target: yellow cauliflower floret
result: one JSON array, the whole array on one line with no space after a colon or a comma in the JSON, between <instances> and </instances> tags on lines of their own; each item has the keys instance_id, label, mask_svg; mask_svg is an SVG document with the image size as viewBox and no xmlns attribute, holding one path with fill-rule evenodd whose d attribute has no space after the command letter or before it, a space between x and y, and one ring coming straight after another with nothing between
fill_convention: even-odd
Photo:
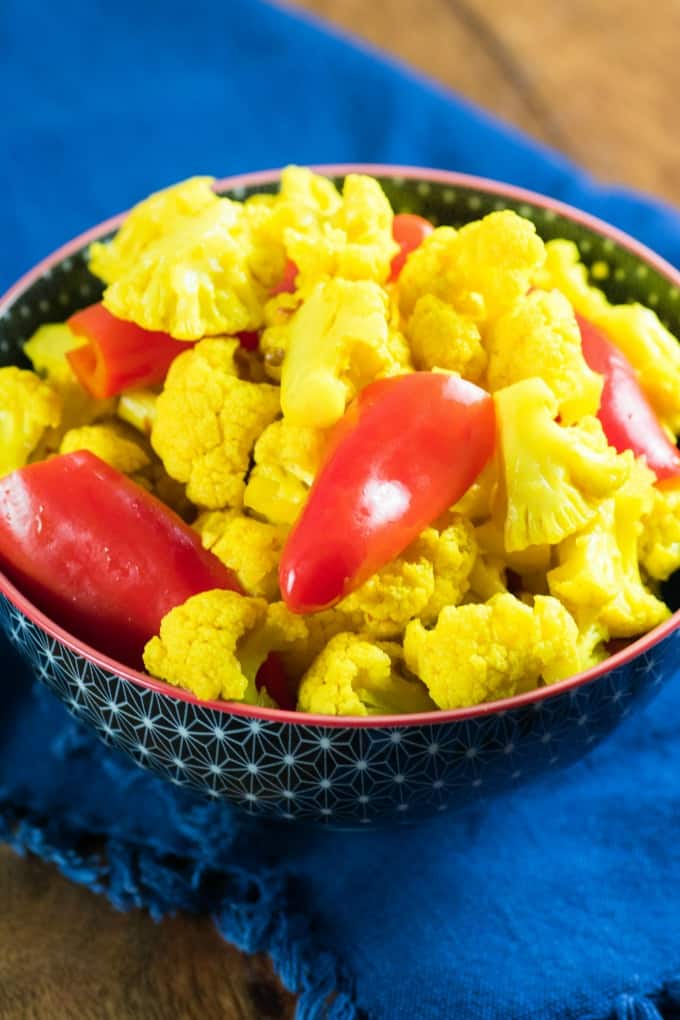
<instances>
[{"instance_id":1,"label":"yellow cauliflower floret","mask_svg":"<svg viewBox=\"0 0 680 1020\"><path fill-rule=\"evenodd\" d=\"M291 317L301 304L302 298L299 292L292 293L284 292L271 297L264 306L264 328L260 335L259 348L262 357L264 371L267 377L278 383L281 378L282 368L289 341L289 332L288 325Z\"/></svg>"},{"instance_id":2,"label":"yellow cauliflower floret","mask_svg":"<svg viewBox=\"0 0 680 1020\"><path fill-rule=\"evenodd\" d=\"M328 428L341 418L347 404L354 394L377 376L387 374L393 363L388 341L387 296L377 284L365 281L351 282L340 279L332 279L316 285L305 302L290 320L287 347L281 378L281 404L285 418L295 424L318 428Z\"/></svg>"},{"instance_id":3,"label":"yellow cauliflower floret","mask_svg":"<svg viewBox=\"0 0 680 1020\"><path fill-rule=\"evenodd\" d=\"M450 265L454 256L457 231L451 226L438 227L409 255L399 276L396 288L398 303L402 314L407 320L413 313L417 303L423 296L432 295L447 303L451 302L452 287L449 277Z\"/></svg>"},{"instance_id":4,"label":"yellow cauliflower floret","mask_svg":"<svg viewBox=\"0 0 680 1020\"><path fill-rule=\"evenodd\" d=\"M305 616L292 613L283 602L275 602L268 607L267 618L267 628L269 633L275 635L273 649L280 653L281 660L289 676L300 677L305 672L335 634L352 629L356 621L336 608Z\"/></svg>"},{"instance_id":5,"label":"yellow cauliflower floret","mask_svg":"<svg viewBox=\"0 0 680 1020\"><path fill-rule=\"evenodd\" d=\"M658 580L665 580L675 571L680 568L680 485L671 486L655 486L652 506L642 519L642 531L639 541L639 557L642 565L649 576Z\"/></svg>"},{"instance_id":6,"label":"yellow cauliflower floret","mask_svg":"<svg viewBox=\"0 0 680 1020\"><path fill-rule=\"evenodd\" d=\"M48 430L59 425L62 412L62 401L57 391L33 372L10 366L0 368L0 476L25 466Z\"/></svg>"},{"instance_id":7,"label":"yellow cauliflower floret","mask_svg":"<svg viewBox=\"0 0 680 1020\"><path fill-rule=\"evenodd\" d=\"M371 638L384 640L400 636L409 620L419 617L426 623L434 622L443 606L459 604L469 589L471 571L477 556L472 527L466 520L454 516L451 523L440 531L433 527L426 528L402 554L386 564L370 577L364 584L341 601L335 611L343 614L354 623L355 628Z\"/></svg>"},{"instance_id":8,"label":"yellow cauliflower floret","mask_svg":"<svg viewBox=\"0 0 680 1020\"><path fill-rule=\"evenodd\" d=\"M320 430L293 424L284 419L273 422L263 431L254 448L255 465L250 473L244 496L244 505L274 524L293 524L306 500L309 489L320 465L328 434Z\"/></svg>"},{"instance_id":9,"label":"yellow cauliflower floret","mask_svg":"<svg viewBox=\"0 0 680 1020\"><path fill-rule=\"evenodd\" d=\"M569 302L559 291L536 291L519 298L513 306L490 325L486 335L486 347L489 358L487 378L490 390L494 391L529 377L539 376L554 393L562 423L569 425L588 415L595 415L599 408L603 378L588 367L582 354L580 331Z\"/></svg>"},{"instance_id":10,"label":"yellow cauliflower floret","mask_svg":"<svg viewBox=\"0 0 680 1020\"><path fill-rule=\"evenodd\" d=\"M416 368L423 370L438 368L458 373L464 378L474 381L478 380L486 370L487 358L477 325L469 318L459 313L451 306L433 294L427 294L417 300L413 313L408 321L407 332Z\"/></svg>"},{"instance_id":11,"label":"yellow cauliflower floret","mask_svg":"<svg viewBox=\"0 0 680 1020\"><path fill-rule=\"evenodd\" d=\"M162 392L158 398L152 433L152 444L170 476L187 484L187 496L194 504L210 509L241 506L252 448L263 429L275 419L279 411L278 389L269 385L250 383L237 378L233 357L239 341L222 339L207 339L178 357L171 366Z\"/></svg>"},{"instance_id":12,"label":"yellow cauliflower floret","mask_svg":"<svg viewBox=\"0 0 680 1020\"><path fill-rule=\"evenodd\" d=\"M150 436L156 414L156 405L159 393L151 389L142 388L127 391L121 394L118 404L117 411L118 417L146 436Z\"/></svg>"},{"instance_id":13,"label":"yellow cauliflower floret","mask_svg":"<svg viewBox=\"0 0 680 1020\"><path fill-rule=\"evenodd\" d=\"M94 454L114 468L124 474L131 475L142 471L151 465L151 458L148 452L132 431L118 422L107 422L68 430L63 438L59 450L62 455L79 450L87 450Z\"/></svg>"},{"instance_id":14,"label":"yellow cauliflower floret","mask_svg":"<svg viewBox=\"0 0 680 1020\"><path fill-rule=\"evenodd\" d=\"M529 579L535 583L537 575L545 575L551 564L551 546L546 544L538 545L531 545L519 551L508 552L505 547L503 527L493 520L489 520L474 529L474 538L483 555L492 559L502 561L503 565L519 575L523 583Z\"/></svg>"},{"instance_id":15,"label":"yellow cauliflower floret","mask_svg":"<svg viewBox=\"0 0 680 1020\"><path fill-rule=\"evenodd\" d=\"M434 595L434 567L424 550L427 540L419 545L417 541L400 556L386 564L375 573L358 589L342 600L336 608L358 622L358 629L373 638L395 638L401 635L407 622L422 613Z\"/></svg>"},{"instance_id":16,"label":"yellow cauliflower floret","mask_svg":"<svg viewBox=\"0 0 680 1020\"><path fill-rule=\"evenodd\" d=\"M568 646L576 642L578 635L576 624L567 611L555 599L537 597L533 609L508 593L494 595L486 604L470 604L442 609L434 630L427 631L419 620L408 624L404 644L406 666L422 679L436 704L443 709L454 709L510 696L534 688L543 675L552 682L574 671L575 663Z\"/></svg>"},{"instance_id":17,"label":"yellow cauliflower floret","mask_svg":"<svg viewBox=\"0 0 680 1020\"><path fill-rule=\"evenodd\" d=\"M454 506L452 510L474 523L478 523L487 519L490 515L497 496L497 492L499 484L499 460L498 456L493 456L486 465L473 484Z\"/></svg>"},{"instance_id":18,"label":"yellow cauliflower floret","mask_svg":"<svg viewBox=\"0 0 680 1020\"><path fill-rule=\"evenodd\" d=\"M680 343L663 325L654 311L639 304L611 305L602 292L589 284L586 267L579 261L579 250L573 242L554 239L546 245L547 257L544 269L537 277L538 285L558 288L569 300L576 311L602 329L610 340L621 349L636 370L641 385L662 422L676 435L680 431Z\"/></svg>"},{"instance_id":19,"label":"yellow cauliflower floret","mask_svg":"<svg viewBox=\"0 0 680 1020\"><path fill-rule=\"evenodd\" d=\"M177 221L160 237L144 247L134 262L107 287L102 300L106 308L120 318L130 320L147 329L165 331L178 340L197 340L207 335L230 334L258 328L262 321L266 289L256 277L250 263L254 251L253 240L243 217L241 206L226 199L220 199L196 215Z\"/></svg>"},{"instance_id":20,"label":"yellow cauliflower floret","mask_svg":"<svg viewBox=\"0 0 680 1020\"><path fill-rule=\"evenodd\" d=\"M90 270L106 283L112 283L133 268L148 247L205 210L215 205L218 200L211 187L214 178L208 177L194 177L153 194L135 206L125 219L113 240L108 242L96 242L89 248Z\"/></svg>"},{"instance_id":21,"label":"yellow cauliflower floret","mask_svg":"<svg viewBox=\"0 0 680 1020\"><path fill-rule=\"evenodd\" d=\"M201 536L203 545L233 571L247 594L262 597L272 602L279 596L278 575L278 563L288 529L259 521L232 511L218 511L201 514L194 526Z\"/></svg>"},{"instance_id":22,"label":"yellow cauliflower floret","mask_svg":"<svg viewBox=\"0 0 680 1020\"><path fill-rule=\"evenodd\" d=\"M544 261L545 247L532 222L508 210L492 213L481 219L467 224L457 232L447 228L437 228L409 258L399 278L400 307L404 315L410 315L419 297L429 293L435 295L478 323L485 322L502 313L529 289L530 281Z\"/></svg>"},{"instance_id":23,"label":"yellow cauliflower floret","mask_svg":"<svg viewBox=\"0 0 680 1020\"><path fill-rule=\"evenodd\" d=\"M507 589L506 565L504 559L479 550L470 574L470 589L466 602L486 602L495 595L505 593Z\"/></svg>"},{"instance_id":24,"label":"yellow cauliflower floret","mask_svg":"<svg viewBox=\"0 0 680 1020\"><path fill-rule=\"evenodd\" d=\"M477 556L477 547L471 523L460 515L452 514L450 523L440 531L430 528L424 530L414 544L415 549L421 548L429 558L432 564L434 573L434 588L431 598L420 614L421 619L427 623L435 621L441 609L448 605L456 605L463 601L470 587L471 575Z\"/></svg>"},{"instance_id":25,"label":"yellow cauliflower floret","mask_svg":"<svg viewBox=\"0 0 680 1020\"><path fill-rule=\"evenodd\" d=\"M275 195L254 195L244 202L244 212L253 238L254 250L250 260L257 277L270 287L279 282L283 273L287 256L285 240L291 233L295 236L310 234L319 235L323 224L327 222L341 209L342 199L335 186L331 181L303 167L289 166L282 171L279 192Z\"/></svg>"},{"instance_id":26,"label":"yellow cauliflower floret","mask_svg":"<svg viewBox=\"0 0 680 1020\"><path fill-rule=\"evenodd\" d=\"M593 519L581 533L567 538L558 549L558 566L548 573L549 589L575 614L588 615L591 620L599 624L614 638L633 637L655 627L670 615L668 608L645 587L641 580L638 561L638 543L642 530L641 518L650 511L654 500L654 474L628 452L622 456L630 460L632 467L629 478L614 496L601 503Z\"/></svg>"},{"instance_id":27,"label":"yellow cauliflower floret","mask_svg":"<svg viewBox=\"0 0 680 1020\"><path fill-rule=\"evenodd\" d=\"M299 691L298 709L304 712L331 715L365 716L378 714L409 713L430 710L433 706L422 685L395 674L389 650L352 633L341 633L333 637L302 678Z\"/></svg>"},{"instance_id":28,"label":"yellow cauliflower floret","mask_svg":"<svg viewBox=\"0 0 680 1020\"><path fill-rule=\"evenodd\" d=\"M160 635L149 640L144 651L144 664L149 673L171 684L190 690L203 700L223 699L258 704L272 704L267 695L256 690L254 671L241 661L241 649L248 636L266 618L266 604L263 600L248 598L226 590L211 590L194 596L168 613L161 622Z\"/></svg>"},{"instance_id":29,"label":"yellow cauliflower floret","mask_svg":"<svg viewBox=\"0 0 680 1020\"><path fill-rule=\"evenodd\" d=\"M598 419L586 417L577 425L567 427L556 424L557 401L547 384L539 378L530 378L496 392L495 396L506 503L504 540L506 550L511 553L533 545L554 544L584 527L595 514L598 503L622 484L630 471L630 462L608 445Z\"/></svg>"},{"instance_id":30,"label":"yellow cauliflower floret","mask_svg":"<svg viewBox=\"0 0 680 1020\"><path fill-rule=\"evenodd\" d=\"M392 209L378 182L369 176L350 174L345 179L341 204L325 221L288 228L284 233L285 244L289 256L298 267L298 287L305 293L320 280L329 277L341 277L346 280L364 280L384 283L389 275L391 260L399 249L392 236Z\"/></svg>"}]
</instances>

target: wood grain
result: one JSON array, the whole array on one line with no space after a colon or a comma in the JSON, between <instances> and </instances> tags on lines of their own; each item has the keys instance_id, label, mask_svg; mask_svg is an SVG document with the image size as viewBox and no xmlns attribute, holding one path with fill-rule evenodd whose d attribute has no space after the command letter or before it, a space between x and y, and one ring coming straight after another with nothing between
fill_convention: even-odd
<instances>
[{"instance_id":1,"label":"wood grain","mask_svg":"<svg viewBox=\"0 0 680 1020\"><path fill-rule=\"evenodd\" d=\"M644 4L634 0L440 0L303 0L300 5L355 32L563 152L604 179L650 190L680 204L680 147L675 97L680 93L680 2L673 0ZM53 868L34 860L22 860L0 849L0 1020L157 1020L169 1018L212 1020L287 1020L293 1013L293 998L282 991L266 959L247 958L222 942L209 921L183 918L156 925L141 912L118 914L102 899L63 880Z\"/></svg>"},{"instance_id":2,"label":"wood grain","mask_svg":"<svg viewBox=\"0 0 680 1020\"><path fill-rule=\"evenodd\" d=\"M41 860L20 858L0 847L0 1019L5 1020L207 1020L293 1020L294 999L280 988L267 958L245 956L223 942L209 921L190 918L171 919L157 925L141 911L118 913L102 898L67 881Z\"/></svg>"},{"instance_id":3,"label":"wood grain","mask_svg":"<svg viewBox=\"0 0 680 1020\"><path fill-rule=\"evenodd\" d=\"M646 189L680 204L680 122L676 98L680 93L680 2L668 0L647 4L635 0L501 0L298 0L298 6L323 16L400 58L570 156L602 179Z\"/></svg>"}]
</instances>

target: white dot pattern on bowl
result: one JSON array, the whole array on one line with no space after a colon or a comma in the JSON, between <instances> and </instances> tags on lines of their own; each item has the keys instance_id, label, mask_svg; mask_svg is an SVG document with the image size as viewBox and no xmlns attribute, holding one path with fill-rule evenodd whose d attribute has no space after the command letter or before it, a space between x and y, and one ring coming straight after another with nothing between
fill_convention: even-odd
<instances>
[{"instance_id":1,"label":"white dot pattern on bowl","mask_svg":"<svg viewBox=\"0 0 680 1020\"><path fill-rule=\"evenodd\" d=\"M680 635L677 630L633 663L605 674L592 684L550 697L532 707L448 723L390 728L336 729L306 723L303 715L296 726L219 712L133 685L74 654L25 618L4 597L0 599L0 625L74 715L93 726L106 741L130 755L135 761L180 785L189 785L212 797L226 798L252 813L290 818L315 818L345 826L438 811L482 795L484 791L574 759L616 724L639 692L659 687L680 652Z\"/></svg>"}]
</instances>

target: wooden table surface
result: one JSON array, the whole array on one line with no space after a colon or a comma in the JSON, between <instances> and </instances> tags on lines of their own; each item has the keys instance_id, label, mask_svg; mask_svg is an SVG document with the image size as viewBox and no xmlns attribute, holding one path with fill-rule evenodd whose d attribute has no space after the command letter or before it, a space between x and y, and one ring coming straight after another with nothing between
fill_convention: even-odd
<instances>
[{"instance_id":1,"label":"wooden table surface","mask_svg":"<svg viewBox=\"0 0 680 1020\"><path fill-rule=\"evenodd\" d=\"M602 178L646 189L680 205L680 147L676 106L680 88L680 0L542 0L310 0L302 0L301 5L370 40L563 152ZM207 920L175 919L157 925L141 912L117 913L102 899L62 879L53 868L38 860L21 859L0 847L0 1020L167 1020L171 1018L211 1020L285 1020L294 1014L294 998L280 988L267 959L246 957L223 943Z\"/></svg>"}]
</instances>

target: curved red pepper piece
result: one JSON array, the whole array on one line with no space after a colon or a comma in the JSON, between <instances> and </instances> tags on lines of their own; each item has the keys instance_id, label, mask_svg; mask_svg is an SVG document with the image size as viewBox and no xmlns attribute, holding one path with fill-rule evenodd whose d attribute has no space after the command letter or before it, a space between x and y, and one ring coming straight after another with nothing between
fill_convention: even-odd
<instances>
[{"instance_id":1,"label":"curved red pepper piece","mask_svg":"<svg viewBox=\"0 0 680 1020\"><path fill-rule=\"evenodd\" d=\"M280 564L280 588L286 604L294 612L307 613L326 608L363 583L375 571L402 552L417 535L463 495L492 455L495 439L494 403L488 393L471 383L446 373L421 372L378 381L364 388L331 435L328 456L311 489L308 500L287 541Z\"/></svg>"},{"instance_id":2,"label":"curved red pepper piece","mask_svg":"<svg viewBox=\"0 0 680 1020\"><path fill-rule=\"evenodd\" d=\"M144 645L159 629L162 616L191 596L217 587L242 592L236 577L214 555L202 547L199 536L162 502L89 452L79 451L28 466L0 479L0 566L25 594L58 623L95 648L131 666L140 667Z\"/></svg>"},{"instance_id":3,"label":"curved red pepper piece","mask_svg":"<svg viewBox=\"0 0 680 1020\"><path fill-rule=\"evenodd\" d=\"M418 248L426 238L433 232L434 228L431 222L424 218L412 213L402 213L394 216L392 227L393 238L400 245L400 251L392 258L390 280L395 281L399 276L409 254Z\"/></svg>"},{"instance_id":4,"label":"curved red pepper piece","mask_svg":"<svg viewBox=\"0 0 680 1020\"><path fill-rule=\"evenodd\" d=\"M293 293L295 289L296 278L299 271L295 262L290 259L287 259L282 277L278 283L271 288L270 294L275 295L281 293Z\"/></svg>"},{"instance_id":5,"label":"curved red pepper piece","mask_svg":"<svg viewBox=\"0 0 680 1020\"><path fill-rule=\"evenodd\" d=\"M623 353L592 323L577 315L584 357L589 367L604 377L604 384L598 417L609 442L619 452L630 449L638 456L644 456L648 466L660 481L680 477L680 452L667 436L640 385L633 367Z\"/></svg>"},{"instance_id":6,"label":"curved red pepper piece","mask_svg":"<svg viewBox=\"0 0 680 1020\"><path fill-rule=\"evenodd\" d=\"M118 394L129 388L147 386L163 382L171 363L178 355L192 347L193 343L175 340L166 333L149 331L133 323L117 319L101 304L95 304L76 313L66 321L73 334L84 337L87 343L67 353L68 360L81 385L94 397L104 399Z\"/></svg>"}]
</instances>

